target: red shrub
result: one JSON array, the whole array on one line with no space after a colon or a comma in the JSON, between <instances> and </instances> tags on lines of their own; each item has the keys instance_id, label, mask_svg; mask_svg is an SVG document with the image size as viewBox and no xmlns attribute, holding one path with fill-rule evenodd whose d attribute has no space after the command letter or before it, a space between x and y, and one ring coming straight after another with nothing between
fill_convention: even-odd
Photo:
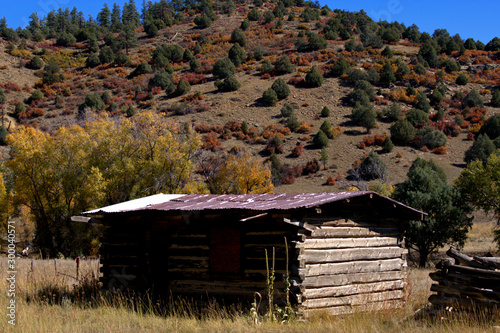
<instances>
[{"instance_id":1,"label":"red shrub","mask_svg":"<svg viewBox=\"0 0 500 333\"><path fill-rule=\"evenodd\" d=\"M474 134L470 132L468 133L467 134L467 140L470 141L474 141Z\"/></svg>"},{"instance_id":2,"label":"red shrub","mask_svg":"<svg viewBox=\"0 0 500 333\"><path fill-rule=\"evenodd\" d=\"M291 155L294 157L300 157L303 153L304 152L304 148L302 144L300 143L298 143L294 148L292 151Z\"/></svg>"},{"instance_id":3,"label":"red shrub","mask_svg":"<svg viewBox=\"0 0 500 333\"><path fill-rule=\"evenodd\" d=\"M336 180L333 176L329 176L326 181L326 185L331 186L335 185L336 184Z\"/></svg>"},{"instance_id":4,"label":"red shrub","mask_svg":"<svg viewBox=\"0 0 500 333\"><path fill-rule=\"evenodd\" d=\"M319 171L320 167L318 162L315 160L313 161L308 161L304 167L303 170L303 175L308 175L313 174Z\"/></svg>"}]
</instances>

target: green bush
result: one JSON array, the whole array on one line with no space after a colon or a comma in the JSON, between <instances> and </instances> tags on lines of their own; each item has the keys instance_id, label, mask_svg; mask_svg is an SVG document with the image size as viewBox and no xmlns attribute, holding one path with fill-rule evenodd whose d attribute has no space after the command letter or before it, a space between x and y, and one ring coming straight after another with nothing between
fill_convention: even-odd
<instances>
[{"instance_id":1,"label":"green bush","mask_svg":"<svg viewBox=\"0 0 500 333\"><path fill-rule=\"evenodd\" d=\"M238 43L241 47L245 47L247 43L246 36L244 32L239 28L235 28L237 29L234 29L231 35L231 42L234 43ZM247 21L249 25L249 23L247 20L246 23Z\"/></svg>"},{"instance_id":2,"label":"green bush","mask_svg":"<svg viewBox=\"0 0 500 333\"><path fill-rule=\"evenodd\" d=\"M330 111L328 107L326 105L321 111L320 116L324 118L329 117L330 115Z\"/></svg>"},{"instance_id":3,"label":"green bush","mask_svg":"<svg viewBox=\"0 0 500 333\"><path fill-rule=\"evenodd\" d=\"M402 145L406 145L410 144L413 139L415 138L417 130L415 128L408 120L405 119L396 121L390 128L391 138L394 144Z\"/></svg>"},{"instance_id":4,"label":"green bush","mask_svg":"<svg viewBox=\"0 0 500 333\"><path fill-rule=\"evenodd\" d=\"M245 61L246 57L246 53L238 43L235 43L230 49L228 53L228 57L233 63L236 67L238 66Z\"/></svg>"},{"instance_id":5,"label":"green bush","mask_svg":"<svg viewBox=\"0 0 500 333\"><path fill-rule=\"evenodd\" d=\"M281 56L279 60L273 65L275 69L278 74L282 74L293 73L295 69L295 67L291 62L288 56L286 54Z\"/></svg>"},{"instance_id":6,"label":"green bush","mask_svg":"<svg viewBox=\"0 0 500 333\"><path fill-rule=\"evenodd\" d=\"M32 101L37 101L43 99L44 96L43 96L42 92L38 90L34 90L31 96L28 98L27 103L30 104L31 104ZM0 87L0 103L5 103L5 96L2 100L3 91Z\"/></svg>"},{"instance_id":7,"label":"green bush","mask_svg":"<svg viewBox=\"0 0 500 333\"><path fill-rule=\"evenodd\" d=\"M365 90L359 89L354 89L347 97L347 101L348 105L354 106L357 103L364 106L370 106L370 99L368 95Z\"/></svg>"},{"instance_id":8,"label":"green bush","mask_svg":"<svg viewBox=\"0 0 500 333\"><path fill-rule=\"evenodd\" d=\"M323 77L322 75L316 67L317 66L313 66L311 70L306 74L305 81L305 85L308 87L312 88L321 87L323 83Z\"/></svg>"},{"instance_id":9,"label":"green bush","mask_svg":"<svg viewBox=\"0 0 500 333\"><path fill-rule=\"evenodd\" d=\"M330 75L337 77L342 76L340 75L345 74L349 73L350 69L351 69L349 64L347 62L343 56L340 56L338 60L332 66L330 71Z\"/></svg>"},{"instance_id":10,"label":"green bush","mask_svg":"<svg viewBox=\"0 0 500 333\"><path fill-rule=\"evenodd\" d=\"M468 79L467 75L463 74L465 73L460 73L457 78L456 80L456 84L459 85L466 85L468 83Z\"/></svg>"},{"instance_id":11,"label":"green bush","mask_svg":"<svg viewBox=\"0 0 500 333\"><path fill-rule=\"evenodd\" d=\"M434 105L438 105L443 101L444 97L440 90L441 89L434 89L431 95L429 96L430 104Z\"/></svg>"},{"instance_id":12,"label":"green bush","mask_svg":"<svg viewBox=\"0 0 500 333\"><path fill-rule=\"evenodd\" d=\"M115 64L119 66L127 66L130 64L130 60L128 56L123 52L119 52L117 56L115 58Z\"/></svg>"},{"instance_id":13,"label":"green bush","mask_svg":"<svg viewBox=\"0 0 500 333\"><path fill-rule=\"evenodd\" d=\"M326 38L320 35L313 33L311 33L308 37L308 41L307 48L312 51L325 49L328 46Z\"/></svg>"},{"instance_id":14,"label":"green bush","mask_svg":"<svg viewBox=\"0 0 500 333\"><path fill-rule=\"evenodd\" d=\"M158 34L158 27L152 22L146 22L144 25L144 30L149 38L156 37Z\"/></svg>"},{"instance_id":15,"label":"green bush","mask_svg":"<svg viewBox=\"0 0 500 333\"><path fill-rule=\"evenodd\" d=\"M261 66L260 70L262 73L271 72L273 70L273 66L269 60L267 59L265 59Z\"/></svg>"},{"instance_id":16,"label":"green bush","mask_svg":"<svg viewBox=\"0 0 500 333\"><path fill-rule=\"evenodd\" d=\"M388 46L387 46L382 50L381 55L383 56L387 56L385 57L391 58L393 57L393 53L390 47Z\"/></svg>"},{"instance_id":17,"label":"green bush","mask_svg":"<svg viewBox=\"0 0 500 333\"><path fill-rule=\"evenodd\" d=\"M220 79L224 79L230 75L234 75L236 71L233 62L228 58L224 58L219 60L213 65L212 74L216 77Z\"/></svg>"},{"instance_id":18,"label":"green bush","mask_svg":"<svg viewBox=\"0 0 500 333\"><path fill-rule=\"evenodd\" d=\"M484 166L487 164L487 161L491 154L495 152L497 149L495 145L491 140L486 134L480 134L474 142L472 146L465 152L464 161L468 163L478 159L482 161Z\"/></svg>"},{"instance_id":19,"label":"green bush","mask_svg":"<svg viewBox=\"0 0 500 333\"><path fill-rule=\"evenodd\" d=\"M455 71L460 71L460 67L457 63L457 62L452 59L447 58L442 61L441 62L441 69L443 66L446 72L447 73L451 73Z\"/></svg>"},{"instance_id":20,"label":"green bush","mask_svg":"<svg viewBox=\"0 0 500 333\"><path fill-rule=\"evenodd\" d=\"M289 96L290 92L290 89L288 85L282 78L277 78L274 82L271 87L276 93L277 96L279 100L281 100Z\"/></svg>"},{"instance_id":21,"label":"green bush","mask_svg":"<svg viewBox=\"0 0 500 333\"><path fill-rule=\"evenodd\" d=\"M464 99L463 102L464 107L470 107L470 108L474 107L483 106L483 101L478 91L474 89L472 89L467 95Z\"/></svg>"},{"instance_id":22,"label":"green bush","mask_svg":"<svg viewBox=\"0 0 500 333\"><path fill-rule=\"evenodd\" d=\"M258 21L262 16L260 12L255 8L253 8L248 12L247 17L249 21Z\"/></svg>"},{"instance_id":23,"label":"green bush","mask_svg":"<svg viewBox=\"0 0 500 333\"><path fill-rule=\"evenodd\" d=\"M227 77L222 81L220 79L216 80L215 85L219 91L227 92L236 91L241 87L241 85L237 79L232 75L231 75Z\"/></svg>"},{"instance_id":24,"label":"green bush","mask_svg":"<svg viewBox=\"0 0 500 333\"><path fill-rule=\"evenodd\" d=\"M34 56L30 61L28 65L28 66L30 69L34 69L36 70L41 69L44 65L44 63L42 59L37 56Z\"/></svg>"},{"instance_id":25,"label":"green bush","mask_svg":"<svg viewBox=\"0 0 500 333\"><path fill-rule=\"evenodd\" d=\"M156 72L154 76L150 79L149 84L149 85L153 86L157 86L166 91L167 95L168 94L174 91L175 87L172 78L166 71L162 69L162 70Z\"/></svg>"},{"instance_id":26,"label":"green bush","mask_svg":"<svg viewBox=\"0 0 500 333\"><path fill-rule=\"evenodd\" d=\"M1 126L0 127L0 146L5 146L7 145L6 141L6 137L9 133L5 127Z\"/></svg>"},{"instance_id":27,"label":"green bush","mask_svg":"<svg viewBox=\"0 0 500 333\"><path fill-rule=\"evenodd\" d=\"M366 180L372 180L381 178L385 178L387 174L387 167L378 154L373 150L362 162L359 167L359 174L361 179Z\"/></svg>"},{"instance_id":28,"label":"green bush","mask_svg":"<svg viewBox=\"0 0 500 333\"><path fill-rule=\"evenodd\" d=\"M65 47L70 46L75 43L76 43L76 39L72 34L68 33L62 33L57 39L56 41L56 45Z\"/></svg>"},{"instance_id":29,"label":"green bush","mask_svg":"<svg viewBox=\"0 0 500 333\"><path fill-rule=\"evenodd\" d=\"M325 120L320 127L320 130L322 130L328 138L329 139L333 139L332 125L330 121L329 120Z\"/></svg>"},{"instance_id":30,"label":"green bush","mask_svg":"<svg viewBox=\"0 0 500 333\"><path fill-rule=\"evenodd\" d=\"M427 113L419 109L412 109L407 113L406 118L414 127L421 127L429 123L430 122L429 117Z\"/></svg>"},{"instance_id":31,"label":"green bush","mask_svg":"<svg viewBox=\"0 0 500 333\"><path fill-rule=\"evenodd\" d=\"M280 113L281 111L281 116L285 118L291 117L294 113L294 110L293 106L287 103L286 102L282 108L281 107Z\"/></svg>"},{"instance_id":32,"label":"green bush","mask_svg":"<svg viewBox=\"0 0 500 333\"><path fill-rule=\"evenodd\" d=\"M496 139L496 138L500 137L500 114L496 114L488 118L485 123L481 128L480 130L480 134L485 134L492 140Z\"/></svg>"},{"instance_id":33,"label":"green bush","mask_svg":"<svg viewBox=\"0 0 500 333\"><path fill-rule=\"evenodd\" d=\"M394 145L390 137L388 136L387 135L382 145L382 148L383 152L388 153L392 152L394 148Z\"/></svg>"},{"instance_id":34,"label":"green bush","mask_svg":"<svg viewBox=\"0 0 500 333\"><path fill-rule=\"evenodd\" d=\"M491 106L496 107L500 107L500 91L499 89L495 89L492 95L491 102Z\"/></svg>"},{"instance_id":35,"label":"green bush","mask_svg":"<svg viewBox=\"0 0 500 333\"><path fill-rule=\"evenodd\" d=\"M131 105L127 108L126 113L127 117L131 117L135 115L136 113L135 107L132 105Z\"/></svg>"},{"instance_id":36,"label":"green bush","mask_svg":"<svg viewBox=\"0 0 500 333\"><path fill-rule=\"evenodd\" d=\"M207 15L203 14L195 17L194 22L198 28L203 29L211 26L212 22L212 21Z\"/></svg>"},{"instance_id":37,"label":"green bush","mask_svg":"<svg viewBox=\"0 0 500 333\"><path fill-rule=\"evenodd\" d=\"M388 119L386 120L392 121L396 121L402 118L402 110L399 104L397 103L393 103L390 108L386 109L384 109L383 114L384 117Z\"/></svg>"},{"instance_id":38,"label":"green bush","mask_svg":"<svg viewBox=\"0 0 500 333\"><path fill-rule=\"evenodd\" d=\"M365 128L368 133L371 129L376 127L376 113L371 106L367 106L359 104L356 104L352 111L351 118L354 124Z\"/></svg>"},{"instance_id":39,"label":"green bush","mask_svg":"<svg viewBox=\"0 0 500 333\"><path fill-rule=\"evenodd\" d=\"M265 103L270 106L274 106L278 102L278 98L276 93L273 89L269 88L265 91L264 92L262 97L264 102Z\"/></svg>"},{"instance_id":40,"label":"green bush","mask_svg":"<svg viewBox=\"0 0 500 333\"><path fill-rule=\"evenodd\" d=\"M374 99L375 97L375 90L371 84L371 83L365 80L358 80L354 83L354 87L355 91L356 89L365 91L370 101Z\"/></svg>"},{"instance_id":41,"label":"green bush","mask_svg":"<svg viewBox=\"0 0 500 333\"><path fill-rule=\"evenodd\" d=\"M427 73L427 72L426 68L420 63L419 63L414 67L414 71L416 74L423 75Z\"/></svg>"},{"instance_id":42,"label":"green bush","mask_svg":"<svg viewBox=\"0 0 500 333\"><path fill-rule=\"evenodd\" d=\"M245 31L250 27L250 23L249 20L246 19L242 21L240 25L240 29L243 31Z\"/></svg>"},{"instance_id":43,"label":"green bush","mask_svg":"<svg viewBox=\"0 0 500 333\"><path fill-rule=\"evenodd\" d=\"M426 95L422 92L419 92L417 96L417 104L416 102L415 108L422 110L426 112L429 112L431 108L431 106L428 100Z\"/></svg>"},{"instance_id":44,"label":"green bush","mask_svg":"<svg viewBox=\"0 0 500 333\"><path fill-rule=\"evenodd\" d=\"M404 62L400 62L400 63L398 66L398 68L395 74L397 80L402 80L404 76L410 73L409 67Z\"/></svg>"},{"instance_id":45,"label":"green bush","mask_svg":"<svg viewBox=\"0 0 500 333\"><path fill-rule=\"evenodd\" d=\"M111 96L109 92L107 91L105 91L101 96L102 101L106 104L107 104L107 102L111 100Z\"/></svg>"},{"instance_id":46,"label":"green bush","mask_svg":"<svg viewBox=\"0 0 500 333\"><path fill-rule=\"evenodd\" d=\"M387 61L384 65L382 70L380 74L380 81L379 79L380 84L387 87L396 80L395 73L393 68L391 64Z\"/></svg>"},{"instance_id":47,"label":"green bush","mask_svg":"<svg viewBox=\"0 0 500 333\"><path fill-rule=\"evenodd\" d=\"M0 104L4 104L6 102L6 98L5 93L3 89L3 88L0 87ZM41 94L42 93L37 90L35 91L37 91Z\"/></svg>"},{"instance_id":48,"label":"green bush","mask_svg":"<svg viewBox=\"0 0 500 333\"><path fill-rule=\"evenodd\" d=\"M264 23L269 23L273 21L274 21L275 17L272 11L268 10L270 11L266 11L263 16L264 18Z\"/></svg>"},{"instance_id":49,"label":"green bush","mask_svg":"<svg viewBox=\"0 0 500 333\"><path fill-rule=\"evenodd\" d=\"M105 64L103 63L108 63L113 62L115 57L112 48L109 46L105 46L100 50L99 57L100 63Z\"/></svg>"},{"instance_id":50,"label":"green bush","mask_svg":"<svg viewBox=\"0 0 500 333\"><path fill-rule=\"evenodd\" d=\"M327 147L329 143L329 139L328 138L322 130L319 130L317 134L314 136L313 141L314 145L319 148Z\"/></svg>"},{"instance_id":51,"label":"green bush","mask_svg":"<svg viewBox=\"0 0 500 333\"><path fill-rule=\"evenodd\" d=\"M179 96L182 95L183 95L191 90L191 86L189 82L184 80L180 80L180 81L176 88L174 92L174 94Z\"/></svg>"},{"instance_id":52,"label":"green bush","mask_svg":"<svg viewBox=\"0 0 500 333\"><path fill-rule=\"evenodd\" d=\"M417 135L421 137L421 146L425 146L430 149L434 149L438 147L441 147L446 145L447 141L446 135L440 131L436 129L428 128L423 128L417 132Z\"/></svg>"},{"instance_id":53,"label":"green bush","mask_svg":"<svg viewBox=\"0 0 500 333\"><path fill-rule=\"evenodd\" d=\"M97 111L101 111L105 109L105 104L97 93L88 93L83 104L87 107L91 108L93 110Z\"/></svg>"},{"instance_id":54,"label":"green bush","mask_svg":"<svg viewBox=\"0 0 500 333\"><path fill-rule=\"evenodd\" d=\"M16 116L20 113L25 112L26 110L25 104L22 102L18 102L16 105L14 112L14 113Z\"/></svg>"},{"instance_id":55,"label":"green bush","mask_svg":"<svg viewBox=\"0 0 500 333\"><path fill-rule=\"evenodd\" d=\"M130 75L132 77L133 77L149 73L153 70L152 69L151 67L147 62L143 61L138 65Z\"/></svg>"}]
</instances>

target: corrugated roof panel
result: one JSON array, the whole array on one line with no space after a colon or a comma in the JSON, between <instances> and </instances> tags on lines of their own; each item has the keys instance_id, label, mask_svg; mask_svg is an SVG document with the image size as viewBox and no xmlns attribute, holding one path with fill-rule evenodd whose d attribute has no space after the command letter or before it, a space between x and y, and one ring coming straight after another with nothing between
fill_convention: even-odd
<instances>
[{"instance_id":1,"label":"corrugated roof panel","mask_svg":"<svg viewBox=\"0 0 500 333\"><path fill-rule=\"evenodd\" d=\"M124 212L129 211L145 209L149 206L157 204L162 203L185 196L184 194L157 194L151 196L145 197L124 202L89 211L82 213L85 214L110 213Z\"/></svg>"},{"instance_id":2,"label":"corrugated roof panel","mask_svg":"<svg viewBox=\"0 0 500 333\"><path fill-rule=\"evenodd\" d=\"M357 192L321 193L285 194L264 194L230 195L195 194L189 195L170 195L160 194L130 201L123 203L102 208L84 213L85 214L111 213L144 210L169 211L193 211L227 209L244 209L260 211L271 210L283 210L316 207L324 204L367 195L376 196L392 202L398 206L419 213L423 213L417 210L400 203L390 198L385 197L375 192L365 191Z\"/></svg>"}]
</instances>

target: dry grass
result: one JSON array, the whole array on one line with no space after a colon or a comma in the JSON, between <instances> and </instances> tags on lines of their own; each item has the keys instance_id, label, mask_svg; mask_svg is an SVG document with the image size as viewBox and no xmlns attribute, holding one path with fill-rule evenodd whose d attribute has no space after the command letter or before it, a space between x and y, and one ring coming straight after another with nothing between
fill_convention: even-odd
<instances>
[{"instance_id":1,"label":"dry grass","mask_svg":"<svg viewBox=\"0 0 500 333\"><path fill-rule=\"evenodd\" d=\"M177 302L175 307L154 310L154 307L132 306L132 302L122 297L106 298L100 293L93 297L82 296L83 291L90 293L95 287L88 278L97 270L97 261L81 261L81 282L77 284L75 278L75 263L70 260L57 260L58 272L63 274L55 275L54 260L34 260L34 273L31 272L31 260L18 258L16 263L18 271L17 280L16 306L17 324L15 329L8 324L5 314L0 317L0 332L175 332L404 332L498 332L494 327L500 323L477 316L457 315L453 317L434 319L413 319L412 313L426 304L430 291L431 281L428 276L429 270L413 269L409 271L409 284L406 305L401 309L332 317L324 315L316 315L306 321L295 320L287 323L270 322L260 318L256 324L248 310L220 308L217 304L212 304L201 314L194 314L190 305L186 302ZM7 268L5 259L1 257L0 262L0 303L4 313L8 300L5 290L7 290L6 275Z\"/></svg>"}]
</instances>

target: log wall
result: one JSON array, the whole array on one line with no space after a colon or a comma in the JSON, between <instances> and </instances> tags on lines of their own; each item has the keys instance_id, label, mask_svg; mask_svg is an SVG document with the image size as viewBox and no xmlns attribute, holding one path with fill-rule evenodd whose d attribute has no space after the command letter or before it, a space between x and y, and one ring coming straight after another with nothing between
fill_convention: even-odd
<instances>
[{"instance_id":1,"label":"log wall","mask_svg":"<svg viewBox=\"0 0 500 333\"><path fill-rule=\"evenodd\" d=\"M376 310L396 306L403 300L406 275L406 253L399 229L395 223L385 222L385 225L375 221L358 222L351 220L330 220L326 217L306 220L310 224L318 227L310 233L304 232L301 240L296 246L299 250L298 284L301 290L299 311L307 316L315 312L324 312L334 315L344 314L360 311Z\"/></svg>"},{"instance_id":2,"label":"log wall","mask_svg":"<svg viewBox=\"0 0 500 333\"><path fill-rule=\"evenodd\" d=\"M441 270L436 272L430 273L430 278L438 283L431 286L431 291L436 292L429 297L429 300L435 309L443 310L450 307L455 309L479 311L482 310L491 310L498 311L500 307L500 258L488 257L470 257L450 248L446 253L454 259L445 259L436 266Z\"/></svg>"}]
</instances>

